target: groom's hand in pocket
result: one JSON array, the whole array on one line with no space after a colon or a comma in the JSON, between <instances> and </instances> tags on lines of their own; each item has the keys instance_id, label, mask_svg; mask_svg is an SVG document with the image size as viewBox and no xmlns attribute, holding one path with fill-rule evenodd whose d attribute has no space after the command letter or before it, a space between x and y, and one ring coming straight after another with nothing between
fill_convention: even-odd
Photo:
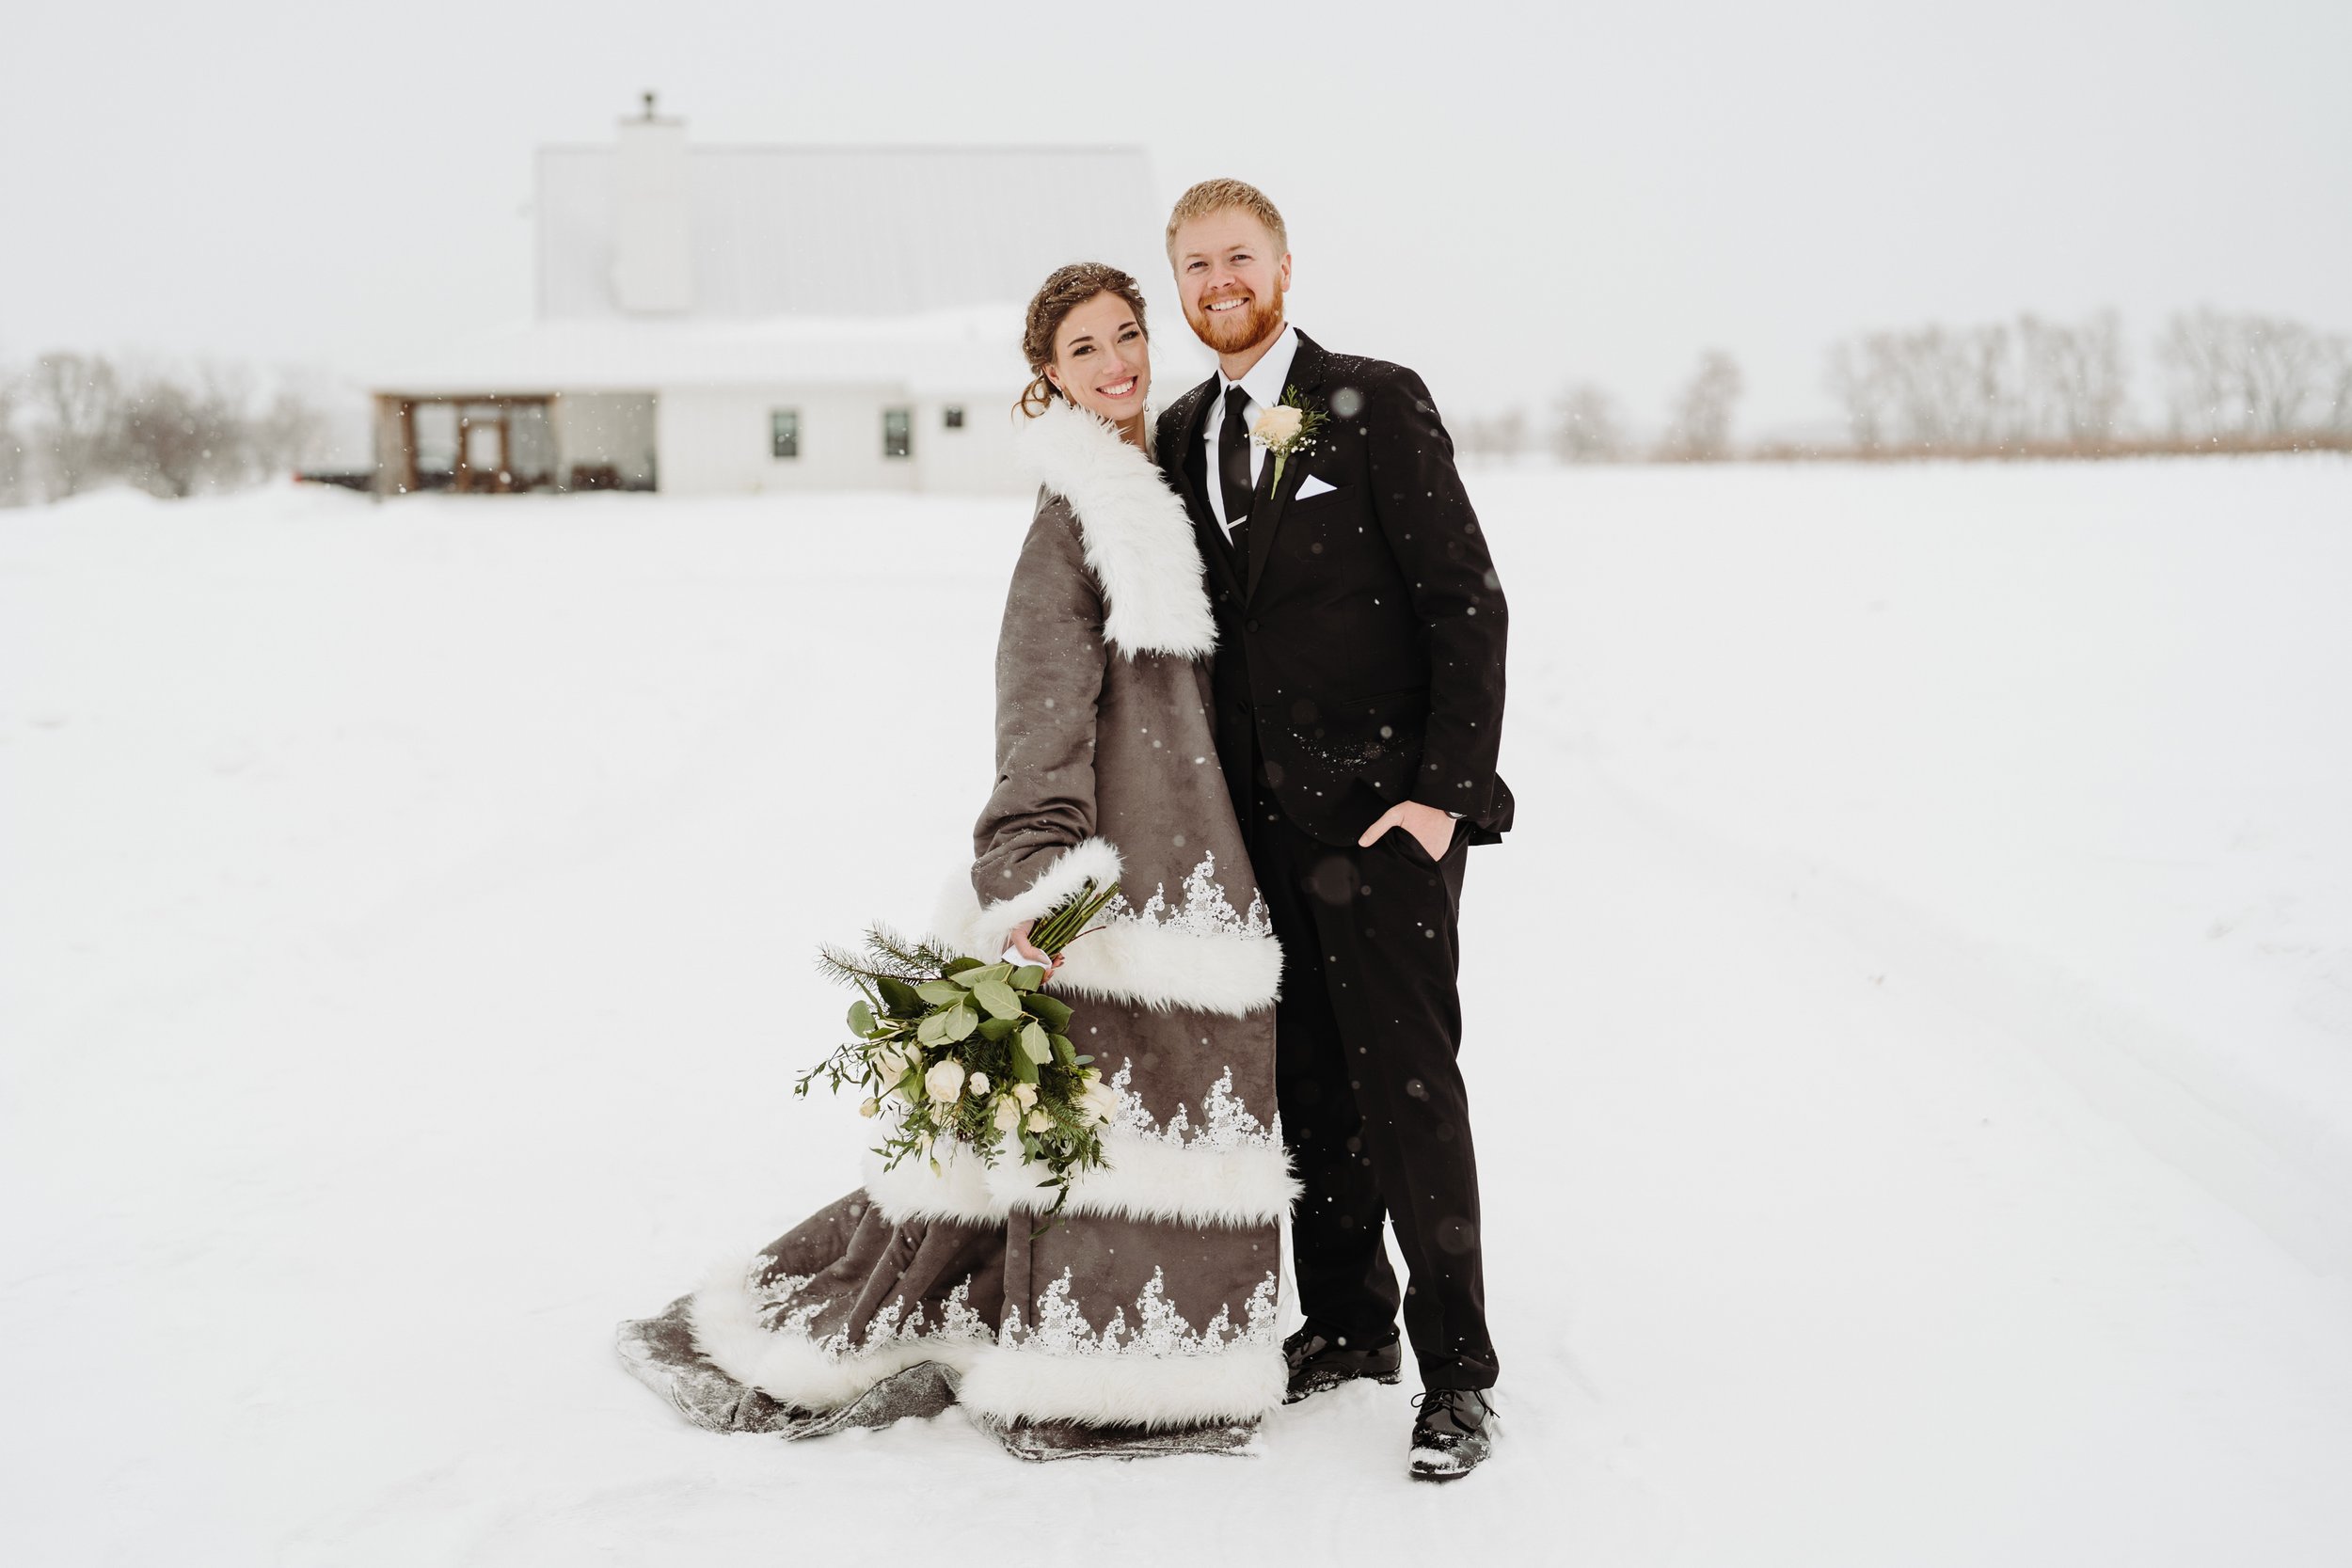
<instances>
[{"instance_id":1,"label":"groom's hand in pocket","mask_svg":"<svg viewBox=\"0 0 2352 1568\"><path fill-rule=\"evenodd\" d=\"M1445 810L1408 800L1392 806L1371 825L1359 839L1359 847L1369 847L1392 828L1403 827L1423 847L1432 861L1441 861L1452 846L1455 819Z\"/></svg>"}]
</instances>

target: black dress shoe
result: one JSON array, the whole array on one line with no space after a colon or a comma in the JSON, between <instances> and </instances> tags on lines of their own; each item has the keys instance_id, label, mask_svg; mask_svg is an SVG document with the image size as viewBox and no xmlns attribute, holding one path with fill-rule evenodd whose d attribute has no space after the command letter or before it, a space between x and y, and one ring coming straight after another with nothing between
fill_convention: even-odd
<instances>
[{"instance_id":1,"label":"black dress shoe","mask_svg":"<svg viewBox=\"0 0 2352 1568\"><path fill-rule=\"evenodd\" d=\"M1494 1408L1486 1391L1434 1388L1414 1399L1419 1410L1414 1423L1409 1462L1410 1473L1417 1479L1442 1481L1463 1477L1491 1453L1497 1421Z\"/></svg>"},{"instance_id":2,"label":"black dress shoe","mask_svg":"<svg viewBox=\"0 0 2352 1568\"><path fill-rule=\"evenodd\" d=\"M1362 1348L1311 1327L1303 1327L1287 1338L1283 1346L1288 1367L1288 1387L1285 1403L1295 1403L1352 1380L1368 1379L1383 1385L1395 1385L1401 1378L1402 1346L1393 1337L1385 1344Z\"/></svg>"}]
</instances>

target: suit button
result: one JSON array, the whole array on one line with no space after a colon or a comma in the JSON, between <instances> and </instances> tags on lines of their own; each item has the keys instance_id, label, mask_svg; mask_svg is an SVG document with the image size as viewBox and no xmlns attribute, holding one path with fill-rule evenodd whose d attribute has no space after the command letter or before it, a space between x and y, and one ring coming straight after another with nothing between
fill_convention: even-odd
<instances>
[{"instance_id":1,"label":"suit button","mask_svg":"<svg viewBox=\"0 0 2352 1568\"><path fill-rule=\"evenodd\" d=\"M1246 630L1251 633L1256 633L1260 628L1259 621L1253 618L1246 622Z\"/></svg>"}]
</instances>

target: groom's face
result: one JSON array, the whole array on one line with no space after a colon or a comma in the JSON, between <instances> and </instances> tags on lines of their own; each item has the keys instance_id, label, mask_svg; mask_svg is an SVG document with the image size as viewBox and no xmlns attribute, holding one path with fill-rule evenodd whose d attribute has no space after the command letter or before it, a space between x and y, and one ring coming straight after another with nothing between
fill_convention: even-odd
<instances>
[{"instance_id":1,"label":"groom's face","mask_svg":"<svg viewBox=\"0 0 2352 1568\"><path fill-rule=\"evenodd\" d=\"M1290 277L1291 257L1277 251L1272 235L1261 220L1244 208L1229 206L1185 222L1173 238L1171 259L1186 320L1199 338L1218 354L1239 354L1273 337L1283 325L1283 302Z\"/></svg>"}]
</instances>

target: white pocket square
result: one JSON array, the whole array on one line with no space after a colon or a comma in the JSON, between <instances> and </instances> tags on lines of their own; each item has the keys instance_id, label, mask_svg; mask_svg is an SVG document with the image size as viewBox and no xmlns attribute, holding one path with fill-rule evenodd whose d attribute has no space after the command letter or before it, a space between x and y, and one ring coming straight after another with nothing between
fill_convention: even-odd
<instances>
[{"instance_id":1,"label":"white pocket square","mask_svg":"<svg viewBox=\"0 0 2352 1568\"><path fill-rule=\"evenodd\" d=\"M1301 500L1334 491L1337 487L1311 474L1304 478L1295 498Z\"/></svg>"}]
</instances>

